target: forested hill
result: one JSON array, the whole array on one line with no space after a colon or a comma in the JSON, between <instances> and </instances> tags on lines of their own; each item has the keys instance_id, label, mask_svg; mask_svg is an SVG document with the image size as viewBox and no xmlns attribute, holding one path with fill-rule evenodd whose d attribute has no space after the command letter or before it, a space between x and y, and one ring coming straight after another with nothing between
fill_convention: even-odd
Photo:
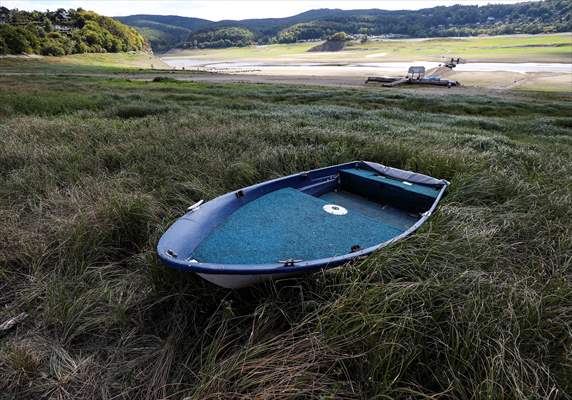
<instances>
[{"instance_id":1,"label":"forested hill","mask_svg":"<svg viewBox=\"0 0 572 400\"><path fill-rule=\"evenodd\" d=\"M192 18L150 15L125 17L118 17L122 21L135 27L150 40L155 49L162 50L172 47L224 47L274 43L290 43L298 41L324 39L337 32L363 36L400 35L411 37L466 36L484 34L496 35L501 34L563 32L572 31L572 2L568 0L547 0L532 2L479 6L470 6L458 5L447 7L443 6L419 10L388 11L375 9L361 10L348 10L326 9L308 11L288 18L254 19L238 21L229 20L214 22Z\"/></svg>"},{"instance_id":2,"label":"forested hill","mask_svg":"<svg viewBox=\"0 0 572 400\"><path fill-rule=\"evenodd\" d=\"M172 48L185 43L188 39L192 32L197 31L208 26L214 22L205 19L181 17L180 16L146 15L133 15L125 17L115 17L120 21L128 25L135 27L147 40L155 51L166 51Z\"/></svg>"},{"instance_id":3,"label":"forested hill","mask_svg":"<svg viewBox=\"0 0 572 400\"><path fill-rule=\"evenodd\" d=\"M139 51L150 50L143 36L134 29L112 18L99 15L93 12L80 9L74 10L59 9L55 11L47 12L10 10L4 7L0 7L0 54L19 54L23 53L61 56L62 55L80 53L93 53Z\"/></svg>"}]
</instances>

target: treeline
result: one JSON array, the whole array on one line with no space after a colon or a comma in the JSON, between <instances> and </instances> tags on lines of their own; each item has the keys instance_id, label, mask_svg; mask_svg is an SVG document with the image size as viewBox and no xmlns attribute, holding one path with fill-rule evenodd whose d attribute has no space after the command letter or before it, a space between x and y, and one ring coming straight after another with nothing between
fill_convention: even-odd
<instances>
[{"instance_id":1,"label":"treeline","mask_svg":"<svg viewBox=\"0 0 572 400\"><path fill-rule=\"evenodd\" d=\"M488 35L523 33L530 34L572 31L572 2L568 0L548 0L533 2L480 6L470 6L458 5L447 7L443 6L419 10L387 11L374 9L368 10L313 10L289 18L213 22L191 33L183 46L196 48L246 46L252 44L291 43L303 41L324 40L336 32L343 31L355 37L382 36L425 37Z\"/></svg>"},{"instance_id":2,"label":"treeline","mask_svg":"<svg viewBox=\"0 0 572 400\"><path fill-rule=\"evenodd\" d=\"M288 28L281 31L273 37L269 38L268 43L290 43L318 39L324 39L337 32L346 30L346 24L334 21L314 21L310 22L296 24Z\"/></svg>"},{"instance_id":3,"label":"treeline","mask_svg":"<svg viewBox=\"0 0 572 400\"><path fill-rule=\"evenodd\" d=\"M245 28L231 27L227 27L213 30L201 31L196 33L192 33L187 40L186 45L187 47L198 48L215 48L238 47L243 47L256 44L256 37L255 33Z\"/></svg>"},{"instance_id":4,"label":"treeline","mask_svg":"<svg viewBox=\"0 0 572 400\"><path fill-rule=\"evenodd\" d=\"M41 12L35 11L29 12L17 10L10 10L4 7L0 7L0 54L20 54L24 53L60 56L68 54L137 51L144 51L148 50L145 40L136 30L111 18L99 15L93 12L80 9L59 9L55 11Z\"/></svg>"},{"instance_id":5,"label":"treeline","mask_svg":"<svg viewBox=\"0 0 572 400\"><path fill-rule=\"evenodd\" d=\"M335 31L344 31L353 35L381 36L386 35L398 35L414 37L465 36L481 35L514 34L518 33L529 34L572 31L572 2L563 0L551 0L542 2L533 2L508 5L469 6L456 5L449 7L438 7L415 11L395 11L367 10L358 15L350 14L344 15L343 11L320 20L296 24L280 31L272 37L263 41L268 42L285 43L316 39L325 39Z\"/></svg>"}]
</instances>

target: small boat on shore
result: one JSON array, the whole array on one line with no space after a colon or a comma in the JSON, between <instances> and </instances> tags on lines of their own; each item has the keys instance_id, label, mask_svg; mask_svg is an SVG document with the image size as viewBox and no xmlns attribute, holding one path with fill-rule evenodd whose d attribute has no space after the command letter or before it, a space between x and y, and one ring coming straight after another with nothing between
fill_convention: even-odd
<instances>
[{"instance_id":1,"label":"small boat on shore","mask_svg":"<svg viewBox=\"0 0 572 400\"><path fill-rule=\"evenodd\" d=\"M195 204L164 233L157 246L158 255L165 264L178 270L195 272L208 281L226 288L242 288L267 279L292 276L334 267L367 255L409 235L421 226L435 210L449 183L443 180L370 162L358 161L300 173L264 182L222 195L208 202Z\"/></svg>"}]
</instances>

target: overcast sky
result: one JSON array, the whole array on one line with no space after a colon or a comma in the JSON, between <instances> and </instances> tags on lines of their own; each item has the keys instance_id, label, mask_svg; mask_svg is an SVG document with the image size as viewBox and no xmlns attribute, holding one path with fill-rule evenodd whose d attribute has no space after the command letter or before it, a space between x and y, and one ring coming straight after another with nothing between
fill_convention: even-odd
<instances>
[{"instance_id":1,"label":"overcast sky","mask_svg":"<svg viewBox=\"0 0 572 400\"><path fill-rule=\"evenodd\" d=\"M120 16L136 14L149 14L176 15L209 19L210 20L282 17L294 15L307 10L322 8L357 9L374 8L391 10L402 9L414 9L427 8L439 5L470 4L485 5L491 3L517 3L523 0L376 0L328 0L221 0L166 0L162 1L150 0L24 0L0 0L0 5L10 8L17 8L23 10L41 10L63 8L82 8L95 11L101 14L109 16Z\"/></svg>"}]
</instances>

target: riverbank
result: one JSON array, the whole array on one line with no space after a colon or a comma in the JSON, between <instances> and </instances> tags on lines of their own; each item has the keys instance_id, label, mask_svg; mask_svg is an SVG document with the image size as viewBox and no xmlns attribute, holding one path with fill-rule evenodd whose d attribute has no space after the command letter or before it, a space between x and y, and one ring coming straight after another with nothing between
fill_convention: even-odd
<instances>
[{"instance_id":1,"label":"riverbank","mask_svg":"<svg viewBox=\"0 0 572 400\"><path fill-rule=\"evenodd\" d=\"M473 86L491 89L540 90L545 91L572 92L572 36L568 34L553 34L549 35L525 35L461 38L439 38L373 41L350 45L338 52L308 52L316 43L286 44L223 49L173 50L161 56L161 60L173 68L220 74L241 76L237 80L260 82L282 82L345 85L361 85L368 76L404 76L411 65L425 66L429 74L451 58L461 57L463 62L451 71L438 70L439 76L460 81L465 86ZM234 79L211 76L205 79L222 80Z\"/></svg>"},{"instance_id":2,"label":"riverbank","mask_svg":"<svg viewBox=\"0 0 572 400\"><path fill-rule=\"evenodd\" d=\"M223 81L229 82L276 83L309 84L330 86L363 86L367 76L405 76L410 65L423 65L428 69L426 74L459 81L464 86L503 90L532 90L562 92L572 92L572 64L504 63L484 63L462 64L453 70L439 68L439 64L431 62L414 61L410 63L383 63L336 65L322 63L281 65L260 63L251 65L243 62L229 63L216 63L201 65L194 64L190 67L182 67L176 62L164 59L166 63L179 68L179 72L198 73L196 80L215 82Z\"/></svg>"},{"instance_id":3,"label":"riverbank","mask_svg":"<svg viewBox=\"0 0 572 400\"><path fill-rule=\"evenodd\" d=\"M436 61L426 54L411 52L416 47L435 55L446 43L455 42L458 50L461 42L467 52L470 47L478 47L482 58L475 60L469 59L452 71L439 70L437 74L443 78L458 80L465 91L469 88L488 90L524 90L572 93L572 46L567 45L568 35L538 35L532 36L456 39L398 40L369 43L366 47L360 45L341 52L307 53L303 50L314 44L277 45L211 50L176 51L159 57L146 53L88 54L59 57L0 57L0 74L64 74L119 77L141 80L149 80L156 76L170 76L180 80L216 82L276 83L302 85L364 87L366 77L379 75L404 76L410 65L425 65L430 72L442 62ZM513 49L518 48L520 52L520 63L515 59L502 61L497 48L508 46L507 41L513 41ZM532 61L539 57L539 51L552 56L546 62ZM559 52L571 48L568 58L563 58ZM411 58L399 61L404 54ZM347 59L355 56L355 62ZM497 49L492 48L495 42Z\"/></svg>"},{"instance_id":4,"label":"riverbank","mask_svg":"<svg viewBox=\"0 0 572 400\"><path fill-rule=\"evenodd\" d=\"M88 53L71 55L59 57L51 56L29 55L15 55L0 56L0 74L8 72L26 72L59 73L117 72L138 70L167 69L173 68L166 64L158 57L150 53L142 52L127 52L125 53Z\"/></svg>"}]
</instances>

